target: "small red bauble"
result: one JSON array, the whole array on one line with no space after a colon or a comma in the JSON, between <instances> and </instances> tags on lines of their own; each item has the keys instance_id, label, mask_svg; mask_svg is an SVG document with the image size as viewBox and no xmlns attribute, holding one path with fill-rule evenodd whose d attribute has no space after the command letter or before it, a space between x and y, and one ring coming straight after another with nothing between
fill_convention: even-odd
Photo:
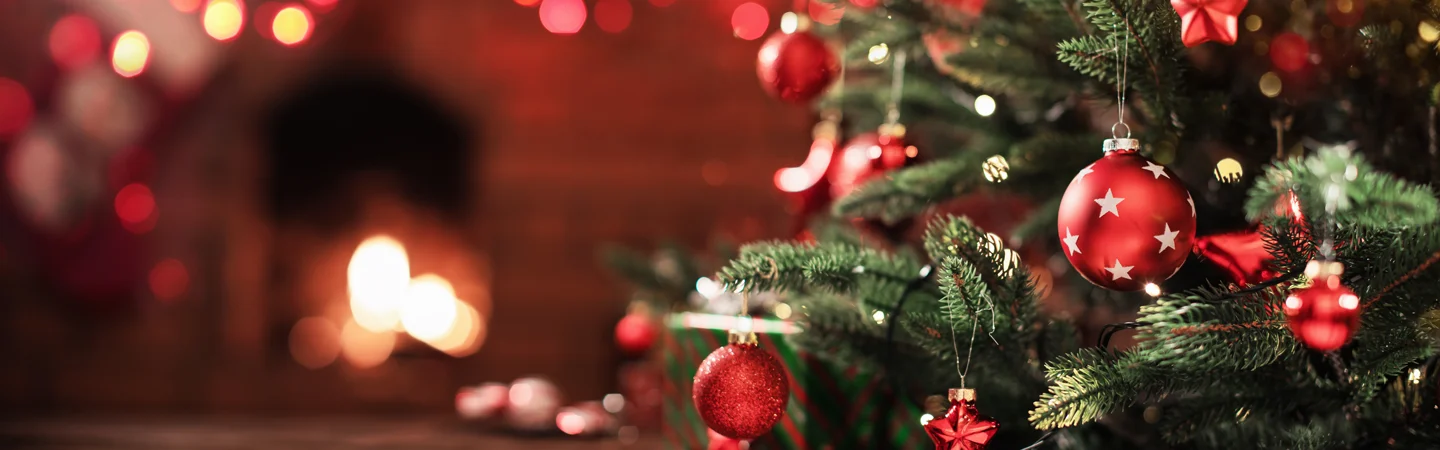
<instances>
[{"instance_id":1,"label":"small red bauble","mask_svg":"<svg viewBox=\"0 0 1440 450\"><path fill-rule=\"evenodd\" d=\"M763 86L771 95L786 101L796 103L807 103L819 96L836 78L840 71L839 60L825 42L807 31L797 31L790 33L778 32L767 39L758 52L757 72Z\"/></svg>"},{"instance_id":2,"label":"small red bauble","mask_svg":"<svg viewBox=\"0 0 1440 450\"><path fill-rule=\"evenodd\" d=\"M1181 38L1185 46L1193 47L1207 41L1213 41L1228 45L1234 44L1238 35L1238 16L1243 10L1248 0L1171 0L1171 4L1181 18Z\"/></svg>"},{"instance_id":3,"label":"small red bauble","mask_svg":"<svg viewBox=\"0 0 1440 450\"><path fill-rule=\"evenodd\" d=\"M743 440L752 440L765 434L781 419L790 394L787 374L781 364L770 354L752 343L734 343L713 351L700 365L693 383L693 401L703 421L709 428L726 437Z\"/></svg>"},{"instance_id":4,"label":"small red bauble","mask_svg":"<svg viewBox=\"0 0 1440 450\"><path fill-rule=\"evenodd\" d=\"M898 125L882 126L881 133L867 133L856 136L848 141L832 163L828 176L832 197L838 199L847 195L864 182L890 171L908 166L917 161L919 154L918 148L905 142L903 127Z\"/></svg>"},{"instance_id":5,"label":"small red bauble","mask_svg":"<svg viewBox=\"0 0 1440 450\"><path fill-rule=\"evenodd\" d=\"M630 312L617 323L615 330L615 341L620 350L627 355L634 356L643 355L653 347L657 340L660 332L659 327L649 315L641 312Z\"/></svg>"},{"instance_id":6,"label":"small red bauble","mask_svg":"<svg viewBox=\"0 0 1440 450\"><path fill-rule=\"evenodd\" d=\"M981 416L973 404L975 400L975 391L971 389L951 389L949 395L951 405L944 417L934 419L924 425L924 429L935 445L935 450L984 450L999 428L995 420Z\"/></svg>"},{"instance_id":7,"label":"small red bauble","mask_svg":"<svg viewBox=\"0 0 1440 450\"><path fill-rule=\"evenodd\" d=\"M1066 190L1058 213L1058 231L1063 251L1070 262L1086 279L1099 286L1118 291L1133 291L1141 289L1148 283L1159 283L1176 273L1185 261L1195 240L1195 212L1193 200L1178 179L1162 166L1138 154L1139 142L1132 139L1109 139L1105 145L1107 153L1100 160L1080 171Z\"/></svg>"},{"instance_id":8,"label":"small red bauble","mask_svg":"<svg viewBox=\"0 0 1440 450\"><path fill-rule=\"evenodd\" d=\"M1285 302L1284 309L1290 329L1300 341L1310 348L1320 351L1338 350L1353 337L1360 325L1360 299L1352 290L1342 284L1340 278L1343 269L1335 262L1311 261L1306 273L1312 280L1312 286L1293 290Z\"/></svg>"}]
</instances>

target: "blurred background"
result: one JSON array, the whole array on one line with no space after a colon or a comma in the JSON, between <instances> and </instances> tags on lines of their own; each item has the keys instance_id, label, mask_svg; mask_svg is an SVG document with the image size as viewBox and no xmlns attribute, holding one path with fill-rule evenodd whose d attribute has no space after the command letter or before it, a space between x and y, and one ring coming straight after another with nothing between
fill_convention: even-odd
<instances>
[{"instance_id":1,"label":"blurred background","mask_svg":"<svg viewBox=\"0 0 1440 450\"><path fill-rule=\"evenodd\" d=\"M718 239L740 242L792 234L795 212L774 182L776 168L800 165L811 142L813 112L766 97L754 74L758 42L793 5L787 0L54 0L0 0L0 347L0 408L10 417L74 413L453 413L457 388L535 374L548 378L570 399L596 399L617 389L621 353L614 344L616 321L624 315L628 291L595 260L603 242L651 249L662 236L696 249Z\"/></svg>"}]
</instances>

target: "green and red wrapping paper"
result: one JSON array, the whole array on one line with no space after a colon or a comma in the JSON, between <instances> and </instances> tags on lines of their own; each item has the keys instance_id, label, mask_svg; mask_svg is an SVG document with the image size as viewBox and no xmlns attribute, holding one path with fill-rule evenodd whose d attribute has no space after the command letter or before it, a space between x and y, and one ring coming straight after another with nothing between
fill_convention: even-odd
<instances>
[{"instance_id":1,"label":"green and red wrapping paper","mask_svg":"<svg viewBox=\"0 0 1440 450\"><path fill-rule=\"evenodd\" d=\"M921 408L903 399L882 412L881 397L885 387L878 378L851 367L839 367L796 349L784 338L799 330L789 322L756 319L753 327L761 349L773 353L789 374L791 397L784 416L768 434L752 442L751 450L870 449L880 447L880 421L888 421L890 448L922 448L929 443L920 425ZM736 317L691 313L669 315L662 343L663 363L665 374L662 390L663 402L663 432L675 449L707 449L711 436L691 401L691 385L699 365L711 351L727 344L728 334Z\"/></svg>"}]
</instances>

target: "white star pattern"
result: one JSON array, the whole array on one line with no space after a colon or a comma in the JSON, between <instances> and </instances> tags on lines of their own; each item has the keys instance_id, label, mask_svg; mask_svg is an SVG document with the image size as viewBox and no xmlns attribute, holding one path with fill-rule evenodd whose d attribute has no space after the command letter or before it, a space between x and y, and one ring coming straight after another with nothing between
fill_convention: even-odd
<instances>
[{"instance_id":1,"label":"white star pattern","mask_svg":"<svg viewBox=\"0 0 1440 450\"><path fill-rule=\"evenodd\" d=\"M1077 253L1083 253L1077 247L1079 236L1077 235L1072 235L1069 226L1066 229L1066 237L1062 241L1067 245L1070 256Z\"/></svg>"},{"instance_id":2,"label":"white star pattern","mask_svg":"<svg viewBox=\"0 0 1440 450\"><path fill-rule=\"evenodd\" d=\"M1085 176L1089 174L1094 172L1092 168L1094 164L1090 165L1080 171L1076 177L1072 180L1072 184L1082 181Z\"/></svg>"},{"instance_id":3,"label":"white star pattern","mask_svg":"<svg viewBox=\"0 0 1440 450\"><path fill-rule=\"evenodd\" d=\"M1168 222L1165 225L1165 231L1160 235L1154 236L1161 244L1158 254L1166 249L1175 249L1175 241L1180 231L1172 231L1168 226Z\"/></svg>"},{"instance_id":4,"label":"white star pattern","mask_svg":"<svg viewBox=\"0 0 1440 450\"><path fill-rule=\"evenodd\" d=\"M1162 176L1170 178L1167 173L1165 173L1163 166L1155 164L1153 161L1146 161L1147 165L1141 169L1149 171L1153 174L1155 179L1157 179Z\"/></svg>"},{"instance_id":5,"label":"white star pattern","mask_svg":"<svg viewBox=\"0 0 1440 450\"><path fill-rule=\"evenodd\" d=\"M1192 217L1196 217L1196 213L1195 204L1192 197L1187 193L1187 201L1192 211Z\"/></svg>"},{"instance_id":6,"label":"white star pattern","mask_svg":"<svg viewBox=\"0 0 1440 450\"><path fill-rule=\"evenodd\" d=\"M1117 217L1119 217L1118 204L1126 199L1123 198L1117 198L1113 196L1112 190L1108 189L1105 198L1099 199L1095 199L1094 201L1101 206L1100 214L1096 217L1102 217L1107 213L1112 213Z\"/></svg>"},{"instance_id":7,"label":"white star pattern","mask_svg":"<svg viewBox=\"0 0 1440 450\"><path fill-rule=\"evenodd\" d=\"M1116 258L1114 267L1106 267L1105 270L1109 271L1112 275L1112 281L1122 279L1132 279L1129 274L1129 271L1135 266L1122 266L1119 260Z\"/></svg>"}]
</instances>

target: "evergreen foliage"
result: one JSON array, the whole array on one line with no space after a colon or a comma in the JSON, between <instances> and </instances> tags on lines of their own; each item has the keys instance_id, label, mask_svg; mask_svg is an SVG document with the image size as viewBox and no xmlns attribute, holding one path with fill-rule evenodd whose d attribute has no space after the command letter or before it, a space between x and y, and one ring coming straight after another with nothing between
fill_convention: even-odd
<instances>
[{"instance_id":1,"label":"evergreen foliage","mask_svg":"<svg viewBox=\"0 0 1440 450\"><path fill-rule=\"evenodd\" d=\"M797 344L827 358L877 368L922 396L958 386L969 359L965 384L980 391L980 410L1003 421L995 449L1021 448L1043 437L1041 448L1218 448L1301 449L1428 448L1440 441L1440 345L1437 341L1440 277L1440 204L1432 187L1436 172L1436 80L1440 73L1433 33L1440 33L1440 6L1414 1L1366 2L1357 24L1332 26L1325 2L1250 2L1241 20L1264 23L1231 48L1209 43L1189 50L1180 43L1180 19L1166 0L990 1L981 18L962 17L944 0L888 0L873 10L850 9L837 31L846 41L847 79L819 107L844 109L850 134L872 130L884 115L890 66L864 61L865 50L879 42L910 54L900 112L931 161L869 182L833 206L836 217L892 222L929 215L937 205L962 196L1002 190L1031 197L1040 207L1007 236L992 235L961 216L931 218L922 240L879 248L831 223L815 232L818 243L764 242L745 246L719 277L732 290L784 290L803 316ZM1147 303L1121 328L1134 330L1134 344L1112 348L1091 313L1124 309L1123 296L1094 291L1072 274L1056 282L1072 287L1065 295L1047 294L1030 264L1005 242L1056 250L1054 209L1072 175L1095 158L1115 110L1108 111L1121 67L1127 73L1131 124L1153 158L1172 167L1193 192L1216 227L1259 224L1279 279L1242 289L1204 272L1193 259L1167 293ZM1300 273L1328 237L1346 268L1343 280L1362 300L1362 326L1350 343L1335 353L1306 349L1290 332L1282 307L1291 290L1309 282ZM1282 75L1285 93L1271 99L1256 86L1261 74L1276 69L1256 47L1275 35L1294 30L1313 44L1309 72ZM1273 162L1248 178L1248 194L1206 179L1219 157L1246 157L1248 171ZM930 58L924 40L959 36L960 50ZM1001 106L986 118L969 106L981 94L994 96ZM1009 163L1005 178L985 177L985 162L1000 155ZM1294 196L1302 218L1280 215Z\"/></svg>"}]
</instances>

